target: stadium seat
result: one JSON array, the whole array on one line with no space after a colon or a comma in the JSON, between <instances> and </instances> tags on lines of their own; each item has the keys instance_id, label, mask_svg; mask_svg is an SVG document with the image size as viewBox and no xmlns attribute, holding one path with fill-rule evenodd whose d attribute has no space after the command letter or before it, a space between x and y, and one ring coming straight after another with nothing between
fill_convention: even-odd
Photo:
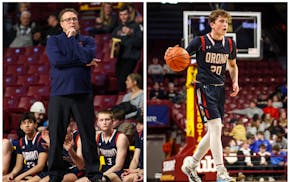
<instances>
[{"instance_id":1,"label":"stadium seat","mask_svg":"<svg viewBox=\"0 0 290 182\"><path fill-rule=\"evenodd\" d=\"M15 83L20 85L22 84L27 85L37 84L38 82L39 77L35 74L28 74L26 75L19 75L17 78L17 82Z\"/></svg>"},{"instance_id":2,"label":"stadium seat","mask_svg":"<svg viewBox=\"0 0 290 182\"><path fill-rule=\"evenodd\" d=\"M25 55L19 56L18 63L21 64L30 64L28 65L33 64L38 64L39 62L39 55L35 54L33 55Z\"/></svg>"},{"instance_id":3,"label":"stadium seat","mask_svg":"<svg viewBox=\"0 0 290 182\"><path fill-rule=\"evenodd\" d=\"M18 97L5 96L4 98L3 96L3 109L6 110L13 109L18 107L18 103L19 101Z\"/></svg>"},{"instance_id":4,"label":"stadium seat","mask_svg":"<svg viewBox=\"0 0 290 182\"><path fill-rule=\"evenodd\" d=\"M19 122L23 114L21 113L10 113L11 120L11 124L10 125L12 131L13 129L15 133L16 131L19 126Z\"/></svg>"},{"instance_id":5,"label":"stadium seat","mask_svg":"<svg viewBox=\"0 0 290 182\"><path fill-rule=\"evenodd\" d=\"M50 75L48 74L40 74L39 77L38 84L46 85L46 86L50 85Z\"/></svg>"},{"instance_id":6,"label":"stadium seat","mask_svg":"<svg viewBox=\"0 0 290 182\"><path fill-rule=\"evenodd\" d=\"M49 65L47 64L31 64L30 66L29 64L28 72L26 73L31 74L48 74L49 72Z\"/></svg>"},{"instance_id":7,"label":"stadium seat","mask_svg":"<svg viewBox=\"0 0 290 182\"><path fill-rule=\"evenodd\" d=\"M25 48L25 52L24 54L28 56L35 55L39 55L43 53L45 49L45 47L43 46L30 46Z\"/></svg>"},{"instance_id":8,"label":"stadium seat","mask_svg":"<svg viewBox=\"0 0 290 182\"><path fill-rule=\"evenodd\" d=\"M32 104L36 101L38 100L34 97L32 96L22 96L24 97L20 97L18 105L18 108L21 108L25 110L25 111L29 111L30 108Z\"/></svg>"},{"instance_id":9,"label":"stadium seat","mask_svg":"<svg viewBox=\"0 0 290 182\"><path fill-rule=\"evenodd\" d=\"M4 73L5 74L18 74L16 75L26 74L27 72L27 65L17 64L9 64L11 65L6 65L8 66L3 68L5 68Z\"/></svg>"},{"instance_id":10,"label":"stadium seat","mask_svg":"<svg viewBox=\"0 0 290 182\"><path fill-rule=\"evenodd\" d=\"M16 55L11 55L4 57L4 64L3 62L4 65L13 64L17 64L18 62L18 56Z\"/></svg>"},{"instance_id":11,"label":"stadium seat","mask_svg":"<svg viewBox=\"0 0 290 182\"><path fill-rule=\"evenodd\" d=\"M4 56L19 55L23 55L25 51L25 50L24 46L23 48L6 48L4 52Z\"/></svg>"},{"instance_id":12,"label":"stadium seat","mask_svg":"<svg viewBox=\"0 0 290 182\"><path fill-rule=\"evenodd\" d=\"M122 101L125 94L118 94L115 104L116 105L120 104Z\"/></svg>"},{"instance_id":13,"label":"stadium seat","mask_svg":"<svg viewBox=\"0 0 290 182\"><path fill-rule=\"evenodd\" d=\"M115 105L117 97L116 95L96 95L94 98L94 106L96 110L103 109L108 109Z\"/></svg>"},{"instance_id":14,"label":"stadium seat","mask_svg":"<svg viewBox=\"0 0 290 182\"><path fill-rule=\"evenodd\" d=\"M49 96L49 92L50 88L49 86L41 85L36 85L32 86L29 86L28 89L27 96L32 96L36 97L45 96Z\"/></svg>"},{"instance_id":15,"label":"stadium seat","mask_svg":"<svg viewBox=\"0 0 290 182\"><path fill-rule=\"evenodd\" d=\"M22 85L16 85L12 86L8 86L4 88L4 97L17 97L21 96L26 95L27 91L27 88Z\"/></svg>"},{"instance_id":16,"label":"stadium seat","mask_svg":"<svg viewBox=\"0 0 290 182\"><path fill-rule=\"evenodd\" d=\"M13 74L11 75L4 75L4 87L8 86L15 85L17 81L17 76Z\"/></svg>"},{"instance_id":17,"label":"stadium seat","mask_svg":"<svg viewBox=\"0 0 290 182\"><path fill-rule=\"evenodd\" d=\"M97 89L105 89L105 88L108 84L107 85L108 78L107 80L107 75L103 73L96 73L98 74L93 74L91 77L92 83L96 88Z\"/></svg>"}]
</instances>

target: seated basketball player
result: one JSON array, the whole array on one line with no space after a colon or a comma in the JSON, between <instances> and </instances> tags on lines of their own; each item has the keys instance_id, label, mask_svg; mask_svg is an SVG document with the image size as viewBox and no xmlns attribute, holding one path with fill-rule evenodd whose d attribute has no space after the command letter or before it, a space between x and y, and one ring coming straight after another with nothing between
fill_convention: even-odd
<instances>
[{"instance_id":1,"label":"seated basketball player","mask_svg":"<svg viewBox=\"0 0 290 182\"><path fill-rule=\"evenodd\" d=\"M8 174L3 177L3 181L24 181L28 180L31 182L39 181L43 176L45 170L46 172L46 164L48 156L47 151L43 146L44 141L41 137L40 133L36 131L37 124L35 118L32 113L25 113L20 120L20 126L21 130L25 133L24 137L20 138L18 145L16 147L17 156L16 159L16 163L12 171Z\"/></svg>"},{"instance_id":2,"label":"seated basketball player","mask_svg":"<svg viewBox=\"0 0 290 182\"><path fill-rule=\"evenodd\" d=\"M133 157L130 163L129 169L125 169L121 176L123 182L130 182L143 181L143 138L143 117L138 117L137 120L136 130L135 141L135 149Z\"/></svg>"},{"instance_id":3,"label":"seated basketball player","mask_svg":"<svg viewBox=\"0 0 290 182\"><path fill-rule=\"evenodd\" d=\"M113 128L113 113L109 111L100 111L97 116L97 124L101 131L101 132L97 134L96 139L100 156L104 158L105 163L102 167L101 171L104 176L102 180L105 181L117 182L121 182L121 175L123 172L123 168L128 168L130 160L129 159L129 155L128 151L129 146L129 142L127 138L123 133L119 132ZM77 182L84 182L89 180L86 177L77 180Z\"/></svg>"},{"instance_id":4,"label":"seated basketball player","mask_svg":"<svg viewBox=\"0 0 290 182\"><path fill-rule=\"evenodd\" d=\"M82 174L82 171L81 171L84 167L84 160L82 154L81 141L79 133L75 128L76 123L72 118L71 121L67 129L67 132L63 146L63 150L62 154L66 168L66 171L64 171L64 175L62 181L63 182L68 182L75 181L79 178L77 177ZM39 182L48 182L50 178L47 173L46 176ZM47 130L46 129L47 134L43 134L43 138L46 138L47 142L48 143L49 143L49 139Z\"/></svg>"}]
</instances>

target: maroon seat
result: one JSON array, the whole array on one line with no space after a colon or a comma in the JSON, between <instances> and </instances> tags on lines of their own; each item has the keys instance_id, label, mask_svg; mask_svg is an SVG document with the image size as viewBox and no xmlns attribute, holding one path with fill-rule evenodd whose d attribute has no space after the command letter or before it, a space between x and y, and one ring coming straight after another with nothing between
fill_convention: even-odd
<instances>
[{"instance_id":1,"label":"maroon seat","mask_svg":"<svg viewBox=\"0 0 290 182\"><path fill-rule=\"evenodd\" d=\"M100 74L92 74L91 78L92 82L93 85L97 87L97 89L103 89L107 86L107 82L108 80L107 75L103 73L98 73Z\"/></svg>"},{"instance_id":2,"label":"maroon seat","mask_svg":"<svg viewBox=\"0 0 290 182\"><path fill-rule=\"evenodd\" d=\"M22 96L27 94L27 88L21 85L16 85L14 86L9 86L5 87L4 92L4 96L7 97L17 97Z\"/></svg>"},{"instance_id":3,"label":"maroon seat","mask_svg":"<svg viewBox=\"0 0 290 182\"><path fill-rule=\"evenodd\" d=\"M4 75L4 87L8 86L15 85L17 81L17 76L15 75Z\"/></svg>"},{"instance_id":4,"label":"maroon seat","mask_svg":"<svg viewBox=\"0 0 290 182\"><path fill-rule=\"evenodd\" d=\"M26 73L31 74L48 74L49 72L49 65L47 64L31 64L30 66L29 64L28 72Z\"/></svg>"},{"instance_id":5,"label":"maroon seat","mask_svg":"<svg viewBox=\"0 0 290 182\"><path fill-rule=\"evenodd\" d=\"M122 101L125 94L119 94L117 97L115 104L116 105L120 104Z\"/></svg>"},{"instance_id":6,"label":"maroon seat","mask_svg":"<svg viewBox=\"0 0 290 182\"><path fill-rule=\"evenodd\" d=\"M3 107L5 110L8 109L13 109L18 107L18 103L19 101L18 97L9 97L5 96L7 97L3 97Z\"/></svg>"},{"instance_id":7,"label":"maroon seat","mask_svg":"<svg viewBox=\"0 0 290 182\"><path fill-rule=\"evenodd\" d=\"M18 55L10 55L5 57L4 58L4 62L3 63L4 65L11 64L17 64L18 62Z\"/></svg>"},{"instance_id":8,"label":"maroon seat","mask_svg":"<svg viewBox=\"0 0 290 182\"><path fill-rule=\"evenodd\" d=\"M34 98L36 97L28 96L22 96L24 97L20 97L18 105L18 108L22 108L23 109L27 112L28 112L32 104L36 101L38 100Z\"/></svg>"},{"instance_id":9,"label":"maroon seat","mask_svg":"<svg viewBox=\"0 0 290 182\"><path fill-rule=\"evenodd\" d=\"M27 65L17 64L9 64L11 65L6 65L8 66L3 68L5 68L4 70L4 74L15 74L19 75L22 74L26 74L27 72Z\"/></svg>"},{"instance_id":10,"label":"maroon seat","mask_svg":"<svg viewBox=\"0 0 290 182\"><path fill-rule=\"evenodd\" d=\"M46 96L48 97L50 92L48 91L50 91L50 87L49 86L41 85L33 85L35 86L30 86L28 87L27 96L32 96L37 97Z\"/></svg>"},{"instance_id":11,"label":"maroon seat","mask_svg":"<svg viewBox=\"0 0 290 182\"><path fill-rule=\"evenodd\" d=\"M37 54L34 54L30 55L25 55L19 56L18 63L21 64L30 64L28 65L33 64L38 64L39 62L39 55Z\"/></svg>"},{"instance_id":12,"label":"maroon seat","mask_svg":"<svg viewBox=\"0 0 290 182\"><path fill-rule=\"evenodd\" d=\"M40 74L39 77L38 84L47 85L51 84L50 83L50 78L49 74Z\"/></svg>"},{"instance_id":13,"label":"maroon seat","mask_svg":"<svg viewBox=\"0 0 290 182\"><path fill-rule=\"evenodd\" d=\"M28 74L26 75L21 75L17 77L17 81L16 83L20 85L22 84L27 85L37 84L38 82L39 77L37 75L33 74Z\"/></svg>"},{"instance_id":14,"label":"maroon seat","mask_svg":"<svg viewBox=\"0 0 290 182\"><path fill-rule=\"evenodd\" d=\"M116 102L117 96L115 95L96 95L94 98L94 105L95 109L99 109L97 108L104 109L108 109L114 106Z\"/></svg>"},{"instance_id":15,"label":"maroon seat","mask_svg":"<svg viewBox=\"0 0 290 182\"><path fill-rule=\"evenodd\" d=\"M45 47L43 46L30 46L25 48L25 52L24 54L29 56L34 55L39 55L43 53L45 49Z\"/></svg>"}]
</instances>

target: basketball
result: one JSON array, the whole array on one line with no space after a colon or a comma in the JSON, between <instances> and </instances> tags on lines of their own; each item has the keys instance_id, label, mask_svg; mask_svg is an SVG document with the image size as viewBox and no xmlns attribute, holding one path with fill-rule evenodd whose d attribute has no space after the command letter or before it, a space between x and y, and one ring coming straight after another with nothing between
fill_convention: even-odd
<instances>
[{"instance_id":1,"label":"basketball","mask_svg":"<svg viewBox=\"0 0 290 182\"><path fill-rule=\"evenodd\" d=\"M165 52L164 58L166 62L167 65L174 71L182 71L188 67L190 63L190 56L187 51L183 48L178 46L177 46L167 49L166 54Z\"/></svg>"}]
</instances>

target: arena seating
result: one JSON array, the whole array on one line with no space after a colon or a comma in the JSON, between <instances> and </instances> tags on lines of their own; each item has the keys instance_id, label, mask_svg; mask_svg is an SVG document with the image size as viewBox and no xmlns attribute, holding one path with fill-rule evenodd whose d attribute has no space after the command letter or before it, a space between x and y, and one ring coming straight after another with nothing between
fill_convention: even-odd
<instances>
[{"instance_id":1,"label":"arena seating","mask_svg":"<svg viewBox=\"0 0 290 182\"><path fill-rule=\"evenodd\" d=\"M265 60L259 61L238 61L239 71L239 80L240 92L238 97L229 97L232 88L231 85L231 81L229 75L227 75L225 88L227 96L225 102L225 121L226 126L231 127L230 120L233 118L239 119L242 115L232 114L227 113L234 109L241 109L249 106L249 102L253 99L257 99L260 94L264 93L268 95L272 94L275 91L276 87L280 86L287 81L287 76L286 70L282 69L278 62ZM184 102L183 104L179 105L174 105L171 107L172 113L171 117L178 126L184 131L186 124L185 125L186 117L186 112L185 114L186 106ZM176 75L176 77L173 81L178 91L183 89L186 79L185 81L186 76L184 72L182 72L183 76ZM152 81L148 74L147 85L147 95L151 89ZM167 82L163 84L165 85L164 89L166 89ZM248 117L248 121L251 121Z\"/></svg>"},{"instance_id":2,"label":"arena seating","mask_svg":"<svg viewBox=\"0 0 290 182\"><path fill-rule=\"evenodd\" d=\"M4 127L3 129L5 137L15 137L15 133L18 123L19 115L24 112L29 110L31 104L35 101L40 100L44 102L46 106L48 106L50 81L49 70L50 68L48 58L46 54L44 46L29 46L31 47L19 48L7 48L4 50L3 63L3 83L4 87L3 92ZM96 35L95 39L97 46L97 53L96 57L102 60L98 67L92 68L91 77L95 97L94 100L95 110L110 108L114 105L120 103L125 93L118 93L117 88L117 80L115 76L115 68L116 58L110 58L110 48L111 34L103 34L101 35ZM140 71L142 68L143 58L141 58L135 71Z\"/></svg>"}]
</instances>

